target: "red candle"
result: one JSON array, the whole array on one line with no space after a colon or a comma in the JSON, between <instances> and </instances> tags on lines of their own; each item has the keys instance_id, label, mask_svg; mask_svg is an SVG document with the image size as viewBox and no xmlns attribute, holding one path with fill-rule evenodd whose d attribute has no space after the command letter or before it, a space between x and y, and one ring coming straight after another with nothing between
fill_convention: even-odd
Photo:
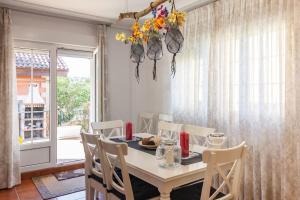
<instances>
[{"instance_id":1,"label":"red candle","mask_svg":"<svg viewBox=\"0 0 300 200\"><path fill-rule=\"evenodd\" d=\"M189 135L188 133L183 131L183 132L180 133L180 144L182 151L182 157L188 157L189 155Z\"/></svg>"},{"instance_id":2,"label":"red candle","mask_svg":"<svg viewBox=\"0 0 300 200\"><path fill-rule=\"evenodd\" d=\"M133 124L131 122L127 122L126 125L126 140L132 140L132 134Z\"/></svg>"}]
</instances>

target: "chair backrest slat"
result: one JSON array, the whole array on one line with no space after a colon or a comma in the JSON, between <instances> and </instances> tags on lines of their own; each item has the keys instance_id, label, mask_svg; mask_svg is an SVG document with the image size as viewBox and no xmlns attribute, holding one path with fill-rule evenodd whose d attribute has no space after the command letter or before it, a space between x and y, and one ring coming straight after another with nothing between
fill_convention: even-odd
<instances>
[{"instance_id":1,"label":"chair backrest slat","mask_svg":"<svg viewBox=\"0 0 300 200\"><path fill-rule=\"evenodd\" d=\"M215 129L213 128L202 127L194 125L185 124L184 126L183 124L183 131L184 131L190 134L190 142L193 144L198 144L205 143L207 136L215 131Z\"/></svg>"},{"instance_id":2,"label":"chair backrest slat","mask_svg":"<svg viewBox=\"0 0 300 200\"><path fill-rule=\"evenodd\" d=\"M102 151L100 146L98 144L99 135L83 133L81 133L81 136L85 154L85 160L86 158L85 165L86 173L87 176L93 174L94 174L100 177L105 181L104 175L101 163L102 155L101 151ZM100 162L98 160L99 158Z\"/></svg>"},{"instance_id":3,"label":"chair backrest slat","mask_svg":"<svg viewBox=\"0 0 300 200\"><path fill-rule=\"evenodd\" d=\"M158 135L162 137L167 137L172 138L177 137L175 138L179 139L179 134L182 129L182 124L179 124L171 123L163 121L159 121L158 126Z\"/></svg>"},{"instance_id":4,"label":"chair backrest slat","mask_svg":"<svg viewBox=\"0 0 300 200\"><path fill-rule=\"evenodd\" d=\"M146 132L147 133L151 133L153 129L153 121L154 115L153 113L149 113L143 112L145 113L140 113L139 116L139 132L142 133Z\"/></svg>"},{"instance_id":5,"label":"chair backrest slat","mask_svg":"<svg viewBox=\"0 0 300 200\"><path fill-rule=\"evenodd\" d=\"M186 124L183 126L183 130L187 132L192 135L206 137L210 134L214 132L215 130L214 128L210 128L197 126L193 125Z\"/></svg>"},{"instance_id":6,"label":"chair backrest slat","mask_svg":"<svg viewBox=\"0 0 300 200\"><path fill-rule=\"evenodd\" d=\"M122 120L115 120L113 121L96 122L92 122L91 125L94 134L98 134L103 135L106 137L117 136L123 136L123 124L124 124ZM108 133L106 132L109 131Z\"/></svg>"},{"instance_id":7,"label":"chair backrest slat","mask_svg":"<svg viewBox=\"0 0 300 200\"><path fill-rule=\"evenodd\" d=\"M169 114L165 114L161 113L160 115L159 113L158 120L158 121L173 122L173 115Z\"/></svg>"},{"instance_id":8,"label":"chair backrest slat","mask_svg":"<svg viewBox=\"0 0 300 200\"><path fill-rule=\"evenodd\" d=\"M128 147L126 143L116 143L102 139L100 139L99 142L102 147L104 156L104 168L106 176L107 182L107 186L108 190L114 189L125 195L126 199L134 199L132 188L127 167L124 156L128 154ZM122 177L118 176L120 175L115 172L117 166L121 171L121 173Z\"/></svg>"},{"instance_id":9,"label":"chair backrest slat","mask_svg":"<svg viewBox=\"0 0 300 200\"><path fill-rule=\"evenodd\" d=\"M241 144L235 147L227 149L209 149L204 151L202 157L204 163L207 163L207 169L205 175L204 184L202 190L201 196L201 200L213 200L221 191L225 186L228 188L229 192L226 196L221 199L238 199L239 195L240 187L239 189L242 171L243 163L243 159L245 155L246 149L245 141L241 143ZM210 195L210 191L212 183L212 177L218 173L223 180L223 181L212 195ZM225 173L223 169L219 166L228 164L232 164L229 172Z\"/></svg>"}]
</instances>

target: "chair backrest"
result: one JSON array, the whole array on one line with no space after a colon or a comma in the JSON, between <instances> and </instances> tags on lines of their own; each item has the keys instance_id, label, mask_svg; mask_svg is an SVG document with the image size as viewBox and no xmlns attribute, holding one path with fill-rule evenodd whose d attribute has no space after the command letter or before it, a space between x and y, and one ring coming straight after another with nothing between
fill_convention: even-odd
<instances>
[{"instance_id":1,"label":"chair backrest","mask_svg":"<svg viewBox=\"0 0 300 200\"><path fill-rule=\"evenodd\" d=\"M140 113L139 116L139 132L142 133L146 132L147 133L151 133L151 132L153 129L153 121L154 115L153 113L149 113L143 112L145 113Z\"/></svg>"},{"instance_id":2,"label":"chair backrest","mask_svg":"<svg viewBox=\"0 0 300 200\"><path fill-rule=\"evenodd\" d=\"M105 182L104 172L101 163L102 157L101 148L98 144L97 140L98 140L100 136L98 135L93 134L81 133L81 136L85 154L85 166L86 176L93 174L97 176L102 178L104 181ZM96 159L100 159L100 163L98 160Z\"/></svg>"},{"instance_id":3,"label":"chair backrest","mask_svg":"<svg viewBox=\"0 0 300 200\"><path fill-rule=\"evenodd\" d=\"M239 199L240 183L242 174L243 164L243 159L245 155L246 151L246 146L244 141L241 144L235 147L227 149L212 149L204 150L202 157L204 163L208 163L201 195L201 200L210 200L214 199L220 192L224 186L227 186L229 193L221 199ZM218 174L222 177L223 181L213 194L210 197L210 191L212 183L212 177L217 174ZM227 174L221 169L220 165L227 163L232 163L231 168Z\"/></svg>"},{"instance_id":4,"label":"chair backrest","mask_svg":"<svg viewBox=\"0 0 300 200\"><path fill-rule=\"evenodd\" d=\"M196 143L198 143L197 139L198 140L199 138L197 137L201 137L206 138L207 136L215 131L215 129L213 128L202 127L193 125L183 125L183 131L187 132L193 137L191 137L193 141L191 142Z\"/></svg>"},{"instance_id":5,"label":"chair backrest","mask_svg":"<svg viewBox=\"0 0 300 200\"><path fill-rule=\"evenodd\" d=\"M158 135L162 137L166 137L171 139L171 138L175 139L179 139L179 134L182 129L182 124L179 124L171 123L163 121L159 121L158 124Z\"/></svg>"},{"instance_id":6,"label":"chair backrest","mask_svg":"<svg viewBox=\"0 0 300 200\"><path fill-rule=\"evenodd\" d=\"M134 199L132 188L129 175L127 168L126 162L124 156L128 154L128 147L126 143L116 143L106 140L100 139L99 142L102 147L103 151L104 168L107 182L107 189L110 190L114 189L121 193L125 195L126 199ZM116 167L118 167L121 171L121 178L120 175L115 171Z\"/></svg>"},{"instance_id":7,"label":"chair backrest","mask_svg":"<svg viewBox=\"0 0 300 200\"><path fill-rule=\"evenodd\" d=\"M163 113L159 114L158 119L158 121L173 122L173 115L169 114L161 114Z\"/></svg>"},{"instance_id":8,"label":"chair backrest","mask_svg":"<svg viewBox=\"0 0 300 200\"><path fill-rule=\"evenodd\" d=\"M103 135L106 137L117 136L123 136L123 124L124 124L122 120L115 120L113 121L96 122L92 122L91 125L94 134L98 134Z\"/></svg>"}]
</instances>

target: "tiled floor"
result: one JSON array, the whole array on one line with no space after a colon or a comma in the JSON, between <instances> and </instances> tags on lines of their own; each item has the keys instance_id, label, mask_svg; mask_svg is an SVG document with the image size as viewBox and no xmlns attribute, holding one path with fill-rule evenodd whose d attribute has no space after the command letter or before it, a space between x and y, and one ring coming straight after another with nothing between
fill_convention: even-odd
<instances>
[{"instance_id":1,"label":"tiled floor","mask_svg":"<svg viewBox=\"0 0 300 200\"><path fill-rule=\"evenodd\" d=\"M0 190L0 200L42 200L42 199L31 179L25 179L27 180L22 180L22 184L19 185L11 189L7 190ZM51 199L52 200L85 200L85 191L81 191L81 192L74 193L67 195ZM101 199L103 198L98 198Z\"/></svg>"}]
</instances>

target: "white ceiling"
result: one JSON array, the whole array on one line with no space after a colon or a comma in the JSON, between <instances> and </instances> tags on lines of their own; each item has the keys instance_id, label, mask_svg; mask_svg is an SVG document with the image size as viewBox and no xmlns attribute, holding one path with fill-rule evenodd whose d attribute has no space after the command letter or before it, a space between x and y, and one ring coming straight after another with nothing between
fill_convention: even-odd
<instances>
[{"instance_id":1,"label":"white ceiling","mask_svg":"<svg viewBox=\"0 0 300 200\"><path fill-rule=\"evenodd\" d=\"M25 7L31 6L36 9L38 6L42 6L44 9L48 7L50 9L57 9L67 11L75 12L80 14L92 16L108 20L109 21L117 19L120 12L126 12L128 6L128 11L137 11L141 10L145 8L150 4L151 0L0 0L0 2L10 5L16 5L19 7L23 5ZM200 4L208 0L176 0L176 4L177 8L186 8L190 6L188 5Z\"/></svg>"}]
</instances>

